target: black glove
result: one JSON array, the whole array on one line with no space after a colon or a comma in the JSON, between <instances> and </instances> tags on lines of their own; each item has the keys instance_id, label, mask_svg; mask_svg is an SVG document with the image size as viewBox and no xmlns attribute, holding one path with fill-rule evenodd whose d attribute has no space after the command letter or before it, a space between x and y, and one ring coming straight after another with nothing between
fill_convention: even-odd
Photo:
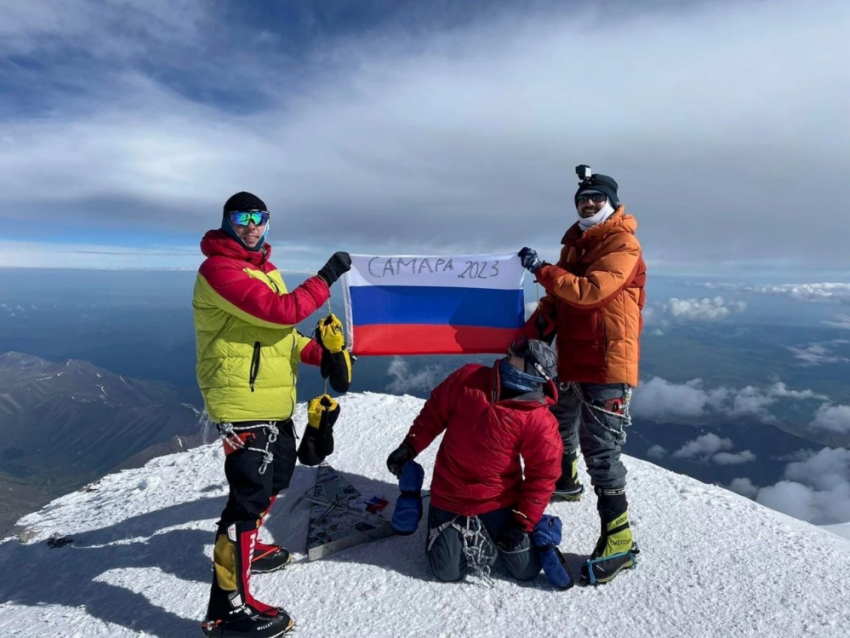
<instances>
[{"instance_id":1,"label":"black glove","mask_svg":"<svg viewBox=\"0 0 850 638\"><path fill-rule=\"evenodd\" d=\"M503 552L513 552L525 545L530 545L530 540L529 535L517 522L512 521L497 535L496 544Z\"/></svg>"},{"instance_id":2,"label":"black glove","mask_svg":"<svg viewBox=\"0 0 850 638\"><path fill-rule=\"evenodd\" d=\"M311 400L308 405L308 425L305 429L303 437L297 452L298 459L303 465L314 466L324 461L326 457L333 453L334 448L333 427L338 418L340 411L338 403L328 395L322 395Z\"/></svg>"},{"instance_id":3,"label":"black glove","mask_svg":"<svg viewBox=\"0 0 850 638\"><path fill-rule=\"evenodd\" d=\"M350 255L346 252L339 251L335 253L319 271L318 275L327 283L329 287L335 283L340 276L350 270L352 261Z\"/></svg>"},{"instance_id":4,"label":"black glove","mask_svg":"<svg viewBox=\"0 0 850 638\"><path fill-rule=\"evenodd\" d=\"M402 444L391 453L387 459L387 468L391 473L400 478L402 473L402 468L406 463L414 458L413 452L406 444Z\"/></svg>"},{"instance_id":5,"label":"black glove","mask_svg":"<svg viewBox=\"0 0 850 638\"><path fill-rule=\"evenodd\" d=\"M543 265L543 261L539 259L536 251L527 247L523 247L518 254L521 260L521 265L531 273L534 274Z\"/></svg>"}]
</instances>

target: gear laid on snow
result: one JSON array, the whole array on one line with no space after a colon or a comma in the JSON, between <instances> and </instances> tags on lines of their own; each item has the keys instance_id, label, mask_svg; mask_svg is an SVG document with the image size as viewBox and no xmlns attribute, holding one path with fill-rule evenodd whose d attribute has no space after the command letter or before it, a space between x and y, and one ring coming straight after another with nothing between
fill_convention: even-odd
<instances>
[{"instance_id":1,"label":"gear laid on snow","mask_svg":"<svg viewBox=\"0 0 850 638\"><path fill-rule=\"evenodd\" d=\"M329 395L325 394L311 400L308 405L308 426L304 432L303 437L298 449L298 459L304 466L315 466L324 461L334 450L333 427L339 417L340 409L339 404Z\"/></svg>"},{"instance_id":2,"label":"gear laid on snow","mask_svg":"<svg viewBox=\"0 0 850 638\"><path fill-rule=\"evenodd\" d=\"M571 571L558 546L562 538L562 522L558 516L544 515L535 527L532 536L532 540L539 553L544 572L552 585L560 589L568 589L574 586L575 581Z\"/></svg>"},{"instance_id":3,"label":"gear laid on snow","mask_svg":"<svg viewBox=\"0 0 850 638\"><path fill-rule=\"evenodd\" d=\"M601 584L609 582L621 571L636 566L639 549L634 541L629 522L625 492L624 488L609 489L596 487L598 500L597 505L601 522L601 532L592 556L582 568L582 576L590 584Z\"/></svg>"},{"instance_id":4,"label":"gear laid on snow","mask_svg":"<svg viewBox=\"0 0 850 638\"><path fill-rule=\"evenodd\" d=\"M391 521L393 530L400 535L410 535L416 531L423 514L422 496L421 491L424 478L424 468L413 460L404 463L399 480L399 487L401 494L396 502Z\"/></svg>"},{"instance_id":5,"label":"gear laid on snow","mask_svg":"<svg viewBox=\"0 0 850 638\"><path fill-rule=\"evenodd\" d=\"M577 452L574 450L563 455L561 462L561 476L556 483L552 498L553 501L570 501L579 502L584 491L584 487L578 478L578 473Z\"/></svg>"}]
</instances>

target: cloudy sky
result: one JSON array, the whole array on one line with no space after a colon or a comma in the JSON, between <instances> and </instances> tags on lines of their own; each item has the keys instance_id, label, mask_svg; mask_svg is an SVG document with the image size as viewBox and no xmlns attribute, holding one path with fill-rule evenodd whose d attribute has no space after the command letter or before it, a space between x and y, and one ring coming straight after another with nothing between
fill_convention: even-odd
<instances>
[{"instance_id":1,"label":"cloudy sky","mask_svg":"<svg viewBox=\"0 0 850 638\"><path fill-rule=\"evenodd\" d=\"M655 273L809 273L846 274L850 149L850 74L843 40L850 27L850 4L842 0L750 2L649 1L491 3L400 0L251 2L187 0L0 0L0 266L196 267L198 238L219 223L222 202L237 190L254 191L272 211L271 239L281 268L314 270L337 248L361 253L494 252L530 245L552 259L564 229L574 221L575 164L586 163L619 181L621 199L640 222L639 236Z\"/></svg>"}]
</instances>

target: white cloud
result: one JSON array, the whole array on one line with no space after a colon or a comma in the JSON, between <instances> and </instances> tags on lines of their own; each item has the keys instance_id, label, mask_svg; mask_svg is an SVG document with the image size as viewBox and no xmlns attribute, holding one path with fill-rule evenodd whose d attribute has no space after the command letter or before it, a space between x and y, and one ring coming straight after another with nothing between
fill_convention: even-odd
<instances>
[{"instance_id":1,"label":"white cloud","mask_svg":"<svg viewBox=\"0 0 850 638\"><path fill-rule=\"evenodd\" d=\"M850 358L834 353L835 345L843 345L847 343L845 340L835 340L828 342L819 342L810 344L806 346L789 346L788 350L792 352L802 365L807 366L813 366L826 364L850 362Z\"/></svg>"},{"instance_id":2,"label":"white cloud","mask_svg":"<svg viewBox=\"0 0 850 638\"><path fill-rule=\"evenodd\" d=\"M415 37L381 29L336 40L291 65L257 45L255 56L200 60L222 34L203 25L211 11L206 3L134 3L54 2L5 3L0 53L19 55L67 42L83 58L170 61L174 46L181 49L173 66L152 63L154 76L142 65L80 79L60 116L4 121L0 143L0 185L9 218L22 204L40 209L44 226L111 223L163 232L204 232L229 194L244 189L258 192L274 211L283 211L302 242L329 247L328 219L334 222L333 243L353 251L453 250L517 250L523 243L556 253L559 235L575 218L569 168L583 160L618 179L622 200L639 219L642 236L651 239L653 255L665 263L718 264L742 245L754 261L784 258L823 265L844 263L850 220L838 210L827 210L822 224L798 224L799 213L808 203L797 174L801 164L833 186L832 198L843 202L850 194L840 168L847 163L850 133L843 125L849 88L840 48L850 20L847 4L834 0L813 11L802 2L687 4L677 10L645 10L612 22L595 11L519 12ZM189 88L182 94L161 82L169 73L203 65L216 66L222 92L264 96L258 107L244 114L227 110L228 99L203 103ZM588 106L582 87L598 82L600 68L628 113L611 101ZM132 204L135 213L115 218L116 205L124 212ZM593 50L594 64L574 64ZM665 176L663 189L645 172ZM688 201L688 214L670 214ZM186 63L185 49L200 51ZM819 35L801 42L801 32Z\"/></svg>"},{"instance_id":3,"label":"white cloud","mask_svg":"<svg viewBox=\"0 0 850 638\"><path fill-rule=\"evenodd\" d=\"M756 499L759 503L798 518L817 524L845 523L850 520L850 450L825 448L807 460L789 464L785 471L785 479L772 486L761 488L758 492Z\"/></svg>"},{"instance_id":4,"label":"white cloud","mask_svg":"<svg viewBox=\"0 0 850 638\"><path fill-rule=\"evenodd\" d=\"M811 422L810 427L817 430L824 430L841 434L850 434L850 406L844 405L834 405L825 403L820 406L816 412L815 419Z\"/></svg>"},{"instance_id":5,"label":"white cloud","mask_svg":"<svg viewBox=\"0 0 850 638\"><path fill-rule=\"evenodd\" d=\"M654 459L659 460L665 457L668 452L665 448L660 445L655 444L647 450L647 457Z\"/></svg>"},{"instance_id":6,"label":"white cloud","mask_svg":"<svg viewBox=\"0 0 850 638\"><path fill-rule=\"evenodd\" d=\"M823 320L822 323L829 326L837 328L846 329L850 329L850 315L840 314L834 316L835 321L831 321Z\"/></svg>"},{"instance_id":7,"label":"white cloud","mask_svg":"<svg viewBox=\"0 0 850 638\"><path fill-rule=\"evenodd\" d=\"M536 310L538 306L538 301L533 301L531 302L526 302L524 307L525 311L525 318L527 321Z\"/></svg>"},{"instance_id":8,"label":"white cloud","mask_svg":"<svg viewBox=\"0 0 850 638\"><path fill-rule=\"evenodd\" d=\"M703 389L701 379L696 379L684 384L674 384L655 376L647 382L641 384L635 391L631 404L631 411L636 416L657 421L665 419L689 419L698 417L705 414L709 406L722 400L727 391L722 389L707 391Z\"/></svg>"},{"instance_id":9,"label":"white cloud","mask_svg":"<svg viewBox=\"0 0 850 638\"><path fill-rule=\"evenodd\" d=\"M766 423L775 423L777 418L768 410L781 400L805 401L810 400L828 401L828 397L809 390L792 390L783 382L779 381L765 388L750 386L739 389L720 387L706 390L701 379L695 379L683 384L675 384L655 376L637 388L633 396L631 409L634 416L658 422L666 420L677 422L692 422L711 414L718 414L730 417L752 417Z\"/></svg>"},{"instance_id":10,"label":"white cloud","mask_svg":"<svg viewBox=\"0 0 850 638\"><path fill-rule=\"evenodd\" d=\"M747 498L754 499L758 492L759 488L753 484L749 478L734 478L727 488Z\"/></svg>"},{"instance_id":11,"label":"white cloud","mask_svg":"<svg viewBox=\"0 0 850 638\"><path fill-rule=\"evenodd\" d=\"M414 391L429 391L441 382L446 375L442 372L440 366L430 365L424 367L415 373L411 373L409 364L401 357L395 355L388 365L387 374L393 378L392 382L387 385L386 389L395 394L402 394Z\"/></svg>"},{"instance_id":12,"label":"white cloud","mask_svg":"<svg viewBox=\"0 0 850 638\"><path fill-rule=\"evenodd\" d=\"M722 438L717 435L712 433L708 433L688 442L681 448L672 454L673 458L684 458L705 457L713 455L721 451L733 449L733 442L727 438Z\"/></svg>"},{"instance_id":13,"label":"white cloud","mask_svg":"<svg viewBox=\"0 0 850 638\"><path fill-rule=\"evenodd\" d=\"M706 288L718 290L724 290L772 295L786 296L799 301L815 303L850 303L850 283L830 282L820 283L787 284L763 286L758 286L736 283L715 282L702 284ZM846 319L846 315L839 315L839 317Z\"/></svg>"},{"instance_id":14,"label":"white cloud","mask_svg":"<svg viewBox=\"0 0 850 638\"><path fill-rule=\"evenodd\" d=\"M676 319L699 321L714 321L726 318L733 312L741 312L746 309L747 303L740 301L727 302L721 295L713 298L691 299L684 299L672 298L662 306L667 315Z\"/></svg>"},{"instance_id":15,"label":"white cloud","mask_svg":"<svg viewBox=\"0 0 850 638\"><path fill-rule=\"evenodd\" d=\"M757 459L756 455L749 450L745 450L737 453L721 452L712 456L712 461L721 465L738 465L754 461Z\"/></svg>"},{"instance_id":16,"label":"white cloud","mask_svg":"<svg viewBox=\"0 0 850 638\"><path fill-rule=\"evenodd\" d=\"M43 252L45 248L44 243L0 240L0 267L17 268L47 268L122 269L126 268L157 269L197 269L204 258L196 245L188 246L153 246L145 248L113 245L73 244L63 243L50 245L50 258L46 260Z\"/></svg>"}]
</instances>

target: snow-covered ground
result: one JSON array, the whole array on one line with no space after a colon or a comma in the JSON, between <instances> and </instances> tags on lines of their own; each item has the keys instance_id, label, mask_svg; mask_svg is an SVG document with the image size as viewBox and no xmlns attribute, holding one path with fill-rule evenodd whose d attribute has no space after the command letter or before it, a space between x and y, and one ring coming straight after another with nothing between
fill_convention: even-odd
<instances>
[{"instance_id":1,"label":"snow-covered ground","mask_svg":"<svg viewBox=\"0 0 850 638\"><path fill-rule=\"evenodd\" d=\"M850 543L830 533L770 510L733 493L627 457L632 521L642 550L639 566L601 588L577 587L564 593L550 588L544 575L524 586L498 575L493 588L475 580L450 585L431 580L424 559L424 523L415 535L378 540L310 564L301 558L283 572L253 578L257 598L285 606L296 620L300 636L394 638L545 636L592 636L626 638L652 636L734 637L821 636L832 638L850 635ZM57 637L200 636L199 622L206 605L215 522L225 500L221 447L218 443L151 461L146 467L106 477L91 491L68 494L21 521L35 535L26 545L10 539L0 545L0 636ZM337 451L329 460L365 495L385 495L393 502L398 488L384 466L386 455L398 444L421 405L419 399L372 394L344 397L337 432ZM309 506L288 513L295 498L311 486L316 469L297 467L291 489L276 505L264 533L298 552L304 551ZM598 527L594 498L550 506L566 523L562 546L576 573L595 543ZM73 545L52 550L42 541L55 533L74 537ZM426 470L432 469L436 445L422 457ZM300 430L306 421L302 407L296 419Z\"/></svg>"},{"instance_id":2,"label":"snow-covered ground","mask_svg":"<svg viewBox=\"0 0 850 638\"><path fill-rule=\"evenodd\" d=\"M850 523L842 523L844 524L823 525L822 528L827 530L844 538L850 540Z\"/></svg>"}]
</instances>

